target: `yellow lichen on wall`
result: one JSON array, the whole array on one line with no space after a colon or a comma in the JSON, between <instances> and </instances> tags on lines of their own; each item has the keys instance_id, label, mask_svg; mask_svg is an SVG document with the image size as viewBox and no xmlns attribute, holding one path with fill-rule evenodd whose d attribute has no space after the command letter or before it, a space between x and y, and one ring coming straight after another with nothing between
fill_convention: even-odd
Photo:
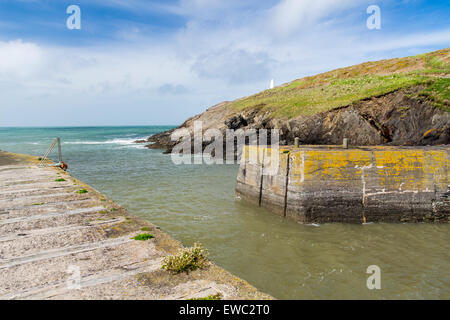
<instances>
[{"instance_id":1,"label":"yellow lichen on wall","mask_svg":"<svg viewBox=\"0 0 450 320\"><path fill-rule=\"evenodd\" d=\"M299 185L304 182L304 180L305 174L304 176L305 171L304 167L305 153L306 152L303 151L299 152L291 153L291 162L290 169L292 173L291 178L296 185Z\"/></svg>"},{"instance_id":2,"label":"yellow lichen on wall","mask_svg":"<svg viewBox=\"0 0 450 320\"><path fill-rule=\"evenodd\" d=\"M360 171L355 167L361 167L370 165L371 161L370 152L359 150L303 150L292 154L292 169L293 177L296 183L301 183L305 181L317 180L334 181L344 183L348 180L360 179Z\"/></svg>"},{"instance_id":3,"label":"yellow lichen on wall","mask_svg":"<svg viewBox=\"0 0 450 320\"><path fill-rule=\"evenodd\" d=\"M448 156L448 152L441 150L443 151L431 151L426 153L424 159L425 157L424 166L424 172L428 175L433 175L435 180L434 182L437 190L447 190L449 181L448 178L448 168L450 163L450 159Z\"/></svg>"},{"instance_id":4,"label":"yellow lichen on wall","mask_svg":"<svg viewBox=\"0 0 450 320\"><path fill-rule=\"evenodd\" d=\"M374 151L374 154L377 167L383 167L378 169L379 185L391 189L397 189L414 191L429 190L433 190L436 185L446 184L446 172L438 173L441 171L446 171L447 153L442 150L420 150L401 150L397 151L393 150Z\"/></svg>"},{"instance_id":5,"label":"yellow lichen on wall","mask_svg":"<svg viewBox=\"0 0 450 320\"><path fill-rule=\"evenodd\" d=\"M423 172L418 172L417 168L421 169L423 166L423 154L414 150L415 151L394 151L389 150L385 151L374 151L376 166L381 168L377 170L378 178L378 184L382 187L390 189L400 189L415 190L422 187L424 178L423 176Z\"/></svg>"},{"instance_id":6,"label":"yellow lichen on wall","mask_svg":"<svg viewBox=\"0 0 450 320\"><path fill-rule=\"evenodd\" d=\"M363 187L388 191L392 190L399 191L430 191L436 188L443 190L447 188L448 181L447 170L449 159L446 150L422 149L396 149L392 147L378 147L346 150L333 148L305 148L291 149L283 148L275 149L253 146L245 147L246 153L254 153L254 157L258 157L258 164L262 163L262 152L265 158L264 164L268 165L268 157L274 159L274 150L279 153L278 165L280 169L277 174L287 173L287 158L290 158L290 181L297 185L309 181L326 181L343 185L355 180L368 185Z\"/></svg>"}]
</instances>

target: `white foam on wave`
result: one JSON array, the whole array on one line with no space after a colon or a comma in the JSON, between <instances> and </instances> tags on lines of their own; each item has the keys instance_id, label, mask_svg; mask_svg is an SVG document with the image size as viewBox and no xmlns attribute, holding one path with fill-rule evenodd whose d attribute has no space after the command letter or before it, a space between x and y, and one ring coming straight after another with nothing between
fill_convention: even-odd
<instances>
[{"instance_id":1,"label":"white foam on wave","mask_svg":"<svg viewBox=\"0 0 450 320\"><path fill-rule=\"evenodd\" d=\"M69 142L63 142L63 144L76 145L90 145L101 144L105 144L105 142L93 141L71 141Z\"/></svg>"},{"instance_id":2,"label":"white foam on wave","mask_svg":"<svg viewBox=\"0 0 450 320\"><path fill-rule=\"evenodd\" d=\"M140 144L136 144L135 142L136 140L140 140L147 139L147 137L138 137L134 138L117 138L111 139L104 141L71 141L63 142L63 144L80 145L97 145L114 144L137 147L137 146L141 146Z\"/></svg>"}]
</instances>

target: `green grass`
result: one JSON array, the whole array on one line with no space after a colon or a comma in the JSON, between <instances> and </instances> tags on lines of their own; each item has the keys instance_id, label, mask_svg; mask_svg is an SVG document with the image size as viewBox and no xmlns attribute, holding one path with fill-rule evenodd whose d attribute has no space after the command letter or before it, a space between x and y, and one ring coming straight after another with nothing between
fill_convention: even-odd
<instances>
[{"instance_id":1,"label":"green grass","mask_svg":"<svg viewBox=\"0 0 450 320\"><path fill-rule=\"evenodd\" d=\"M55 179L56 182L61 182L66 181L66 180L62 178Z\"/></svg>"},{"instance_id":2,"label":"green grass","mask_svg":"<svg viewBox=\"0 0 450 320\"><path fill-rule=\"evenodd\" d=\"M440 59L436 56L425 56L424 58L425 62L425 66L424 70L423 70L418 71L424 74L449 74L450 72L450 67L449 63Z\"/></svg>"},{"instance_id":3,"label":"green grass","mask_svg":"<svg viewBox=\"0 0 450 320\"><path fill-rule=\"evenodd\" d=\"M136 236L133 238L132 239L140 241L144 241L148 240L152 238L153 238L155 237L151 234L145 233L144 234L140 234Z\"/></svg>"},{"instance_id":4,"label":"green grass","mask_svg":"<svg viewBox=\"0 0 450 320\"><path fill-rule=\"evenodd\" d=\"M430 81L426 88L419 93L418 96L423 97L427 99L432 102L434 106L443 110L450 112L450 78L438 78Z\"/></svg>"},{"instance_id":5,"label":"green grass","mask_svg":"<svg viewBox=\"0 0 450 320\"><path fill-rule=\"evenodd\" d=\"M336 70L314 76L302 78L276 88L259 93L249 97L232 102L231 107L240 112L240 111L260 108L269 112L272 118L292 118L298 116L308 116L327 111L339 107L346 106L361 100L382 95L401 89L419 85L425 86L423 97L429 98L437 106L448 111L448 79L443 76L450 75L450 66L449 62L450 48L418 56L365 63Z\"/></svg>"},{"instance_id":6,"label":"green grass","mask_svg":"<svg viewBox=\"0 0 450 320\"><path fill-rule=\"evenodd\" d=\"M84 194L89 192L85 189L81 189L81 190L76 191L76 193L80 194Z\"/></svg>"},{"instance_id":7,"label":"green grass","mask_svg":"<svg viewBox=\"0 0 450 320\"><path fill-rule=\"evenodd\" d=\"M217 293L217 294L199 298L192 298L188 300L221 300L223 296L222 295L221 293Z\"/></svg>"},{"instance_id":8,"label":"green grass","mask_svg":"<svg viewBox=\"0 0 450 320\"><path fill-rule=\"evenodd\" d=\"M189 271L205 267L207 263L208 252L201 244L195 243L193 247L181 249L176 255L172 255L164 257L163 261L162 268L172 272L179 273L185 271Z\"/></svg>"}]
</instances>

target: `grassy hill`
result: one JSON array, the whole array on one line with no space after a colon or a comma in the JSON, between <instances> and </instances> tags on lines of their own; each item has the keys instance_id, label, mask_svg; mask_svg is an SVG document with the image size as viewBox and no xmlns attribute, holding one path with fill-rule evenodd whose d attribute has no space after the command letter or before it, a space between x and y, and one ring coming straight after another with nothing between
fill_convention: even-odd
<instances>
[{"instance_id":1,"label":"grassy hill","mask_svg":"<svg viewBox=\"0 0 450 320\"><path fill-rule=\"evenodd\" d=\"M214 128L224 132L228 129L280 129L280 144L293 144L295 138L299 137L301 144L341 144L344 137L349 139L351 145L437 145L450 143L450 47L438 51L410 57L368 62L296 80L260 93L233 101L220 103L199 114L188 119L178 128L186 128L193 133L194 121L202 121L204 130ZM164 148L168 153L177 142L171 140L171 130L148 138L149 148Z\"/></svg>"},{"instance_id":2,"label":"grassy hill","mask_svg":"<svg viewBox=\"0 0 450 320\"><path fill-rule=\"evenodd\" d=\"M243 111L248 109L259 108L269 111L272 118L279 118L288 119L303 115L308 116L351 104L371 97L383 95L400 89L423 84L423 89L417 95L432 102L435 106L446 111L450 111L449 103L450 99L450 47L442 50L416 56L369 62L316 75L299 79L275 88L232 102L230 107L237 111Z\"/></svg>"}]
</instances>

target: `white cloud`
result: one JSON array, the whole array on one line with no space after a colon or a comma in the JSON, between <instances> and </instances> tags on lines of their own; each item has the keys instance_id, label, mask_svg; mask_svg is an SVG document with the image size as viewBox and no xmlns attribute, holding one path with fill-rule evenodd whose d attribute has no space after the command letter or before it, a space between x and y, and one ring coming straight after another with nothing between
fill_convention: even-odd
<instances>
[{"instance_id":1,"label":"white cloud","mask_svg":"<svg viewBox=\"0 0 450 320\"><path fill-rule=\"evenodd\" d=\"M296 0L282 0L279 4L275 6L270 10L269 15L271 18L271 25L277 33L284 35L297 31L301 27L305 27L317 23L322 19L332 14L335 15L339 14L340 12L349 8L354 7L364 2L360 0L304 0L300 1Z\"/></svg>"},{"instance_id":2,"label":"white cloud","mask_svg":"<svg viewBox=\"0 0 450 320\"><path fill-rule=\"evenodd\" d=\"M182 95L187 93L190 91L185 86L178 84L169 83L165 83L158 88L158 92L164 95L168 95L166 94L173 95Z\"/></svg>"},{"instance_id":3,"label":"white cloud","mask_svg":"<svg viewBox=\"0 0 450 320\"><path fill-rule=\"evenodd\" d=\"M419 51L425 46L446 46L450 41L450 30L438 30L414 34L364 33L354 31L355 21L349 21L337 13L354 8L360 4L359 0L330 1L306 0L300 1L284 0L271 7L267 3L255 10L246 10L257 1L230 1L182 0L178 6L166 6L164 10L182 15L189 21L184 27L164 37L152 38L145 37L140 30L132 30L131 35L124 33L126 43L81 47L52 46L18 40L0 43L0 92L2 99L0 106L0 125L24 124L23 115L32 110L38 114L47 114L64 109L58 124L86 124L86 114L91 115L94 124L137 123L170 123L181 122L189 116L203 111L212 104L245 96L265 89L272 78L279 84L307 75L369 60L388 57L395 50L415 47ZM110 5L129 6L125 1L117 0ZM361 19L361 28L365 28L365 20ZM364 7L360 16L365 17ZM30 116L28 124L35 120Z\"/></svg>"},{"instance_id":4,"label":"white cloud","mask_svg":"<svg viewBox=\"0 0 450 320\"><path fill-rule=\"evenodd\" d=\"M267 52L262 51L258 52L251 52L241 49L236 50L226 48L198 56L191 69L200 77L222 79L226 80L231 84L238 84L256 81L270 77L272 60L269 56Z\"/></svg>"},{"instance_id":5,"label":"white cloud","mask_svg":"<svg viewBox=\"0 0 450 320\"><path fill-rule=\"evenodd\" d=\"M25 43L19 39L18 40L6 42L0 42L0 77L12 79L20 79L32 77L37 75L45 61L44 55L41 48L37 45L33 43Z\"/></svg>"},{"instance_id":6,"label":"white cloud","mask_svg":"<svg viewBox=\"0 0 450 320\"><path fill-rule=\"evenodd\" d=\"M438 45L447 46L450 42L450 29L446 29L444 30L433 31L427 32L422 32L411 34L394 36L387 38L380 38L369 46L365 47L366 51L385 51L429 46Z\"/></svg>"}]
</instances>

